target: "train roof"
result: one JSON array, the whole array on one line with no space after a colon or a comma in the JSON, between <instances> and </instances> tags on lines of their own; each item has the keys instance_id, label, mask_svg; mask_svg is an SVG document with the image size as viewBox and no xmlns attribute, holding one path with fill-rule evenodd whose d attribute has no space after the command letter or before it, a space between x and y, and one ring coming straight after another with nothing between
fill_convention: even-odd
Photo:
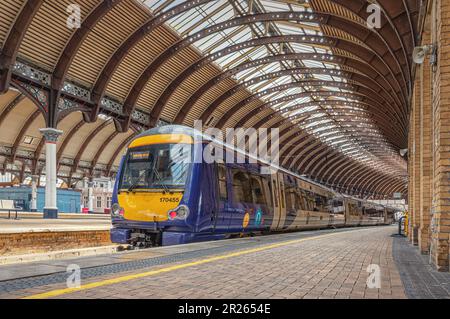
<instances>
[{"instance_id":1,"label":"train roof","mask_svg":"<svg viewBox=\"0 0 450 319\"><path fill-rule=\"evenodd\" d=\"M136 136L133 140L141 137L159 134L185 134L191 136L195 139L196 138L204 140L208 140L233 150L274 168L285 173L292 175L299 179L317 186L332 193L337 197L350 198L357 201L361 201L366 203L370 203L369 201L349 195L340 193L328 187L306 177L286 169L278 165L268 162L268 161L248 153L232 145L226 143L200 131L194 128L182 125L163 125L165 126L156 127L145 131ZM386 205L371 203L376 207L387 207Z\"/></svg>"},{"instance_id":2,"label":"train roof","mask_svg":"<svg viewBox=\"0 0 450 319\"><path fill-rule=\"evenodd\" d=\"M142 137L151 135L162 134L185 134L193 137L194 138L200 138L204 140L208 140L223 146L250 157L260 162L273 167L288 174L292 175L304 181L312 184L322 188L328 191L337 195L341 195L341 194L330 188L321 184L310 179L293 172L282 167L269 162L263 159L247 153L233 145L228 144L209 135L199 131L191 127L186 126L182 125L163 125L165 126L156 127L143 132L135 137L133 140Z\"/></svg>"}]
</instances>

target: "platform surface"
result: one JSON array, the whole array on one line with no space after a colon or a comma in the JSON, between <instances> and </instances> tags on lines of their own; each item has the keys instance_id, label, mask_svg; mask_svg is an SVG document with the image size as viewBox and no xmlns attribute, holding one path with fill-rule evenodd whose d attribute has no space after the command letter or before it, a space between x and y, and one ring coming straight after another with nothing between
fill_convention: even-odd
<instances>
[{"instance_id":1,"label":"platform surface","mask_svg":"<svg viewBox=\"0 0 450 319\"><path fill-rule=\"evenodd\" d=\"M450 298L449 290L445 290L450 282L450 274L442 274L437 283L419 282L408 267L398 268L411 259L415 250L405 239L394 236L396 228L391 226L301 232L155 248L93 257L88 257L59 261L52 261L0 267L0 298L199 298L411 298L417 298L423 291L423 286L430 284L439 285L441 290L431 298ZM77 264L81 269L81 288L67 288L66 280L69 275L66 271L69 264ZM370 274L367 270L368 265L378 265L380 270L380 288L367 287L367 280ZM436 272L427 268L420 255L414 266L425 274L436 276Z\"/></svg>"},{"instance_id":2,"label":"platform surface","mask_svg":"<svg viewBox=\"0 0 450 319\"><path fill-rule=\"evenodd\" d=\"M111 228L111 221L109 216L101 216L103 215L85 217L80 214L72 214L69 216L65 216L65 218L53 219L44 219L38 216L28 216L24 217L23 215L18 219L8 219L4 217L0 217L0 233L13 233L34 232L69 231L98 230L107 230Z\"/></svg>"}]
</instances>

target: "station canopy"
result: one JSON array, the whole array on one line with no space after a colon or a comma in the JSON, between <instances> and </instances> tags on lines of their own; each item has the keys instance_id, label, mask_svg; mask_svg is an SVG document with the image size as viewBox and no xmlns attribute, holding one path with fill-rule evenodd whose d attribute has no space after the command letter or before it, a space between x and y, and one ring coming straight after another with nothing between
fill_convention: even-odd
<instances>
[{"instance_id":1,"label":"station canopy","mask_svg":"<svg viewBox=\"0 0 450 319\"><path fill-rule=\"evenodd\" d=\"M49 125L65 131L58 143L58 175L70 185L85 177L115 174L120 156L129 140L142 130L169 123L193 125L195 120L202 120L203 126L224 129L228 127L280 128L280 163L285 167L342 192L373 198L391 197L394 192L407 193L407 164L398 151L407 148L407 133L414 67L411 57L422 27L423 13L419 0L392 1L332 0L235 0L195 1L169 0L90 0L74 1L80 9L80 28L67 28L74 0L5 0L0 3L1 89L5 94L0 96L0 150L3 171L12 171L24 179L31 174L40 174L45 170L42 139L38 129Z\"/></svg>"}]
</instances>

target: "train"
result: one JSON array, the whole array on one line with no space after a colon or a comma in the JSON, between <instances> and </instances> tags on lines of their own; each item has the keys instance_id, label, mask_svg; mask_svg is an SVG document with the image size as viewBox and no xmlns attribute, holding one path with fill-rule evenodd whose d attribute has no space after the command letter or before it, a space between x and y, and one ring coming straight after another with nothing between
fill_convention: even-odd
<instances>
[{"instance_id":1,"label":"train","mask_svg":"<svg viewBox=\"0 0 450 319\"><path fill-rule=\"evenodd\" d=\"M126 244L136 247L163 246L277 232L352 226L383 225L392 223L395 209L339 193L314 181L259 158L255 158L239 149L192 128L179 125L168 125L148 130L138 135L130 141L121 159L114 186L111 211L112 228L110 233L112 243ZM223 160L207 161L203 155L208 144L223 148ZM241 153L242 161L227 161L227 155Z\"/></svg>"}]
</instances>

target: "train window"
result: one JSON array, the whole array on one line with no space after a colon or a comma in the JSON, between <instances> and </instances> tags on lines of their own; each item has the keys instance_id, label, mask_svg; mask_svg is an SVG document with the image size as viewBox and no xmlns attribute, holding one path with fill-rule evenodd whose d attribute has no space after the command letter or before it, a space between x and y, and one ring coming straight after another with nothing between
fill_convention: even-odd
<instances>
[{"instance_id":1,"label":"train window","mask_svg":"<svg viewBox=\"0 0 450 319\"><path fill-rule=\"evenodd\" d=\"M269 207L273 207L272 196L270 185L270 180L264 177L261 177L261 179L263 187L264 196L266 201L266 205Z\"/></svg>"},{"instance_id":2,"label":"train window","mask_svg":"<svg viewBox=\"0 0 450 319\"><path fill-rule=\"evenodd\" d=\"M266 205L266 200L263 191L261 180L259 176L252 176L251 179L251 187L253 194L254 203Z\"/></svg>"},{"instance_id":3,"label":"train window","mask_svg":"<svg viewBox=\"0 0 450 319\"><path fill-rule=\"evenodd\" d=\"M280 184L280 193L281 197L280 195L281 208L285 208L285 192L283 184Z\"/></svg>"},{"instance_id":4,"label":"train window","mask_svg":"<svg viewBox=\"0 0 450 319\"><path fill-rule=\"evenodd\" d=\"M275 205L275 207L279 207L278 200L278 190L276 180L272 180L272 187L274 199Z\"/></svg>"},{"instance_id":5,"label":"train window","mask_svg":"<svg viewBox=\"0 0 450 319\"><path fill-rule=\"evenodd\" d=\"M295 205L295 189L292 187L288 187L285 189L286 203L286 207L288 211L294 211L296 210Z\"/></svg>"},{"instance_id":6,"label":"train window","mask_svg":"<svg viewBox=\"0 0 450 319\"><path fill-rule=\"evenodd\" d=\"M292 194L290 189L288 188L284 190L285 192L286 202L286 206L287 210L291 210L293 207L292 202L293 204L292 199Z\"/></svg>"},{"instance_id":7,"label":"train window","mask_svg":"<svg viewBox=\"0 0 450 319\"><path fill-rule=\"evenodd\" d=\"M235 202L242 202L251 203L253 202L252 197L252 193L249 179L246 173L240 171L236 171L233 175L233 197Z\"/></svg>"},{"instance_id":8,"label":"train window","mask_svg":"<svg viewBox=\"0 0 450 319\"><path fill-rule=\"evenodd\" d=\"M294 194L295 204L295 208L298 210L304 210L304 208L302 202L302 196L300 192L300 191L297 190Z\"/></svg>"},{"instance_id":9,"label":"train window","mask_svg":"<svg viewBox=\"0 0 450 319\"><path fill-rule=\"evenodd\" d=\"M319 195L315 194L315 208L319 211L326 211L327 200L326 197Z\"/></svg>"},{"instance_id":10,"label":"train window","mask_svg":"<svg viewBox=\"0 0 450 319\"><path fill-rule=\"evenodd\" d=\"M315 204L313 196L310 192L307 192L306 195L306 200L307 210L312 211L314 211Z\"/></svg>"},{"instance_id":11,"label":"train window","mask_svg":"<svg viewBox=\"0 0 450 319\"><path fill-rule=\"evenodd\" d=\"M220 200L225 201L229 200L228 199L227 182L226 173L226 169L224 165L218 165L218 172L219 188L219 192Z\"/></svg>"}]
</instances>

